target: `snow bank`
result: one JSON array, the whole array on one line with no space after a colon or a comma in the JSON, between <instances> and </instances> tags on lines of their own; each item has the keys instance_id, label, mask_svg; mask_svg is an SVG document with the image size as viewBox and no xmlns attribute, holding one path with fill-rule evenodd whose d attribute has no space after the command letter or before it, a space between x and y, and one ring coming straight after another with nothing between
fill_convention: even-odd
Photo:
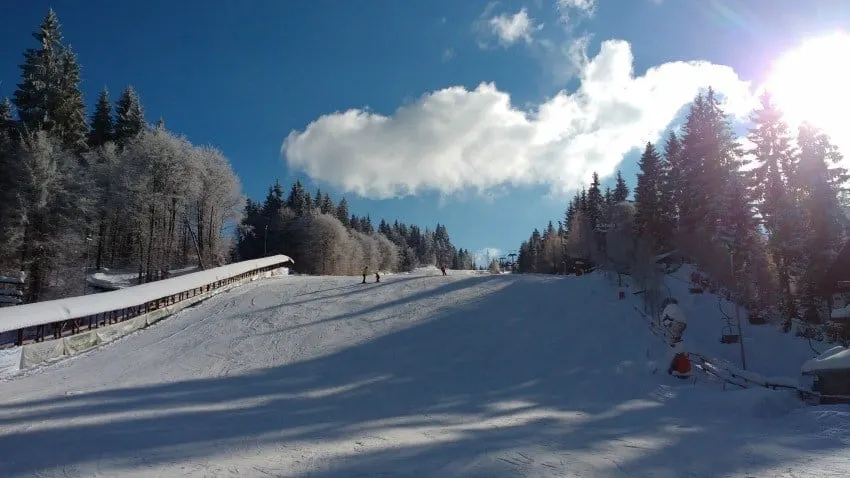
<instances>
[{"instance_id":1,"label":"snow bank","mask_svg":"<svg viewBox=\"0 0 850 478\"><path fill-rule=\"evenodd\" d=\"M81 296L22 305L0 309L0 333L15 330L93 315L140 305L183 292L199 288L265 267L280 266L287 262L295 262L289 257L282 254L264 258L239 262L216 268L100 294L93 296Z\"/></svg>"},{"instance_id":2,"label":"snow bank","mask_svg":"<svg viewBox=\"0 0 850 478\"><path fill-rule=\"evenodd\" d=\"M666 306L661 313L662 323L666 323L666 319L676 322L687 323L687 319L683 311L677 304L671 303Z\"/></svg>"},{"instance_id":3,"label":"snow bank","mask_svg":"<svg viewBox=\"0 0 850 478\"><path fill-rule=\"evenodd\" d=\"M801 369L801 373L811 373L821 371L850 369L850 349L840 346L836 346L826 351L817 357L810 360L804 363Z\"/></svg>"},{"instance_id":4,"label":"snow bank","mask_svg":"<svg viewBox=\"0 0 850 478\"><path fill-rule=\"evenodd\" d=\"M696 271L693 265L685 264L675 272L666 276L662 288L662 294L676 298L679 306L688 318L688 326L684 333L684 339L689 343L689 351L701 353L718 365L741 367L740 344L725 344L720 341L723 328L727 323L726 316L735 317L735 309L734 304L707 291L701 294L691 294L689 290L691 273ZM773 383L778 380L784 383L797 382L800 372L800 366L814 356L808 340L783 332L777 324L752 324L747 319L747 311L741 307L740 316L747 366L748 371L756 371ZM828 348L816 342L812 344L819 349ZM640 297L635 297L636 304L642 304Z\"/></svg>"}]
</instances>

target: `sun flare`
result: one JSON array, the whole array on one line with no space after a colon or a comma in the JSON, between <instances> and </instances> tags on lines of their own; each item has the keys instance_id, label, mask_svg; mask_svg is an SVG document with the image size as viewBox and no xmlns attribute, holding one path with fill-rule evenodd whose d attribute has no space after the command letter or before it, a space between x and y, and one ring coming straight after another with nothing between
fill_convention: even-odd
<instances>
[{"instance_id":1,"label":"sun flare","mask_svg":"<svg viewBox=\"0 0 850 478\"><path fill-rule=\"evenodd\" d=\"M781 56L774 64L765 86L772 94L776 104L785 113L787 121L793 126L808 121L828 134L838 143L847 144L848 138L846 124L847 111L850 106L850 95L847 90L850 85L850 36L844 33L836 33L808 40L795 49Z\"/></svg>"}]
</instances>

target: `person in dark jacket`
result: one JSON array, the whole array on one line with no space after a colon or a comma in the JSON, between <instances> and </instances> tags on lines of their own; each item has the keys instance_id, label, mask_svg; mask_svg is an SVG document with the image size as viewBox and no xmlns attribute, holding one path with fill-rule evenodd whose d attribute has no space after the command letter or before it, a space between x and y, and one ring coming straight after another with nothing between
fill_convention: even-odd
<instances>
[{"instance_id":1,"label":"person in dark jacket","mask_svg":"<svg viewBox=\"0 0 850 478\"><path fill-rule=\"evenodd\" d=\"M366 279L368 272L368 266L364 266L363 270L362 271L362 283L364 284L366 283Z\"/></svg>"},{"instance_id":2,"label":"person in dark jacket","mask_svg":"<svg viewBox=\"0 0 850 478\"><path fill-rule=\"evenodd\" d=\"M376 283L379 283L380 281L380 276L379 271L376 271L375 273Z\"/></svg>"}]
</instances>

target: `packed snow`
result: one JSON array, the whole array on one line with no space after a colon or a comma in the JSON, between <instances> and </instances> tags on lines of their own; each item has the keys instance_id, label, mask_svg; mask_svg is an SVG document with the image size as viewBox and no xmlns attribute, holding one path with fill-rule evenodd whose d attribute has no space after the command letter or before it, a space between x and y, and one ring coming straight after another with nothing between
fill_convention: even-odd
<instances>
[{"instance_id":1,"label":"packed snow","mask_svg":"<svg viewBox=\"0 0 850 478\"><path fill-rule=\"evenodd\" d=\"M0 384L0 472L1 476L258 476L421 476L752 477L757 476L836 477L850 474L850 408L843 406L804 407L792 392L761 389L728 391L703 376L684 381L657 370L668 352L651 346L660 342L634 308L634 297L618 300L618 290L600 274L569 276L451 273L446 277L430 269L359 284L360 277L281 276L240 286L117 341L66 360L34 370ZM681 307L688 318L687 341L706 319L697 316L699 300ZM753 366L770 363L755 353Z\"/></svg>"}]
</instances>

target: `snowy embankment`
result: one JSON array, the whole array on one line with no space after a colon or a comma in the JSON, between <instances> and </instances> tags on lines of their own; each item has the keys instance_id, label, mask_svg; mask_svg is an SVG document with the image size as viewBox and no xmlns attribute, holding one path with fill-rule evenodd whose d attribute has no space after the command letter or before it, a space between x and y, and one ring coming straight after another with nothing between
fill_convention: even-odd
<instances>
[{"instance_id":1,"label":"snowy embankment","mask_svg":"<svg viewBox=\"0 0 850 478\"><path fill-rule=\"evenodd\" d=\"M42 342L29 343L0 351L0 378L12 375L37 365L77 354L148 326L173 313L232 287L261 278L284 274L285 270L282 265L293 261L286 255L277 255L265 258L239 262L216 268L128 288L90 296L81 296L34 303L0 309L0 335L6 333L2 343L9 343L13 340L10 335L21 329L94 316L111 312L134 308L191 291L178 301L167 301L150 311L145 307L143 313L114 324L96 328L80 333Z\"/></svg>"},{"instance_id":2,"label":"snowy embankment","mask_svg":"<svg viewBox=\"0 0 850 478\"><path fill-rule=\"evenodd\" d=\"M720 342L724 315L735 317L735 304L705 291L701 294L690 294L689 289L689 278L694 266L685 265L676 272L668 276L666 282L670 292L689 317L686 339L690 347L702 354L734 367L741 368L740 344L725 344ZM747 319L746 309L740 308L740 315L745 357L748 370L755 372L767 378L784 379L793 379L800 376L802 365L818 353L830 348L824 344L811 342L819 352L815 352L807 339L797 337L792 333L785 333L775 324L752 325Z\"/></svg>"},{"instance_id":3,"label":"snowy embankment","mask_svg":"<svg viewBox=\"0 0 850 478\"><path fill-rule=\"evenodd\" d=\"M438 274L420 271L362 285L357 277L283 277L252 283L217 296L145 330L78 356L0 384L0 466L3 476L377 476L590 476L594 477L823 476L845 476L850 473L848 407L803 407L786 393L761 390L726 392L647 371L647 345L657 340L635 314L631 301L620 300L600 274L573 276Z\"/></svg>"},{"instance_id":4,"label":"snowy embankment","mask_svg":"<svg viewBox=\"0 0 850 478\"><path fill-rule=\"evenodd\" d=\"M689 291L691 285L689 279L694 268L690 265L683 265L679 270L665 277L665 284L662 288L662 297L675 298L687 317L687 328L683 337L686 351L704 356L716 365L756 384L766 383L790 386L798 385L802 367L807 361L831 347L817 342L810 343L806 338L797 337L792 333L785 333L775 324L751 324L747 319L747 312L743 307L739 310L746 370L742 366L740 343L724 343L720 341L726 321L725 317L735 318L735 304L707 291L695 295ZM641 297L633 295L637 288L626 278L629 285L627 294L634 305L642 311L643 305ZM733 327L729 332L737 334L737 327Z\"/></svg>"},{"instance_id":5,"label":"snowy embankment","mask_svg":"<svg viewBox=\"0 0 850 478\"><path fill-rule=\"evenodd\" d=\"M809 340L791 333L784 333L777 324L753 324L748 321L746 309L741 308L739 312L743 343L724 343L720 340L722 333L738 335L738 328L723 319L735 317L735 307L733 303L707 291L697 294L691 293L689 279L694 266L686 265L676 272L667 276L661 293L664 297L676 299L677 305L686 315L688 325L680 348L690 353L691 357L710 373L731 383L746 387L759 386L770 388L797 388L807 396L814 396L809 392L811 379L802 377L802 373L810 372L812 368L846 367L850 360L848 349ZM643 316L656 335L666 335L666 330L657 329L648 316ZM656 354L669 351L669 347L659 342L653 348ZM625 277L626 288L633 292L635 287L629 277ZM632 297L636 309L642 310L641 298Z\"/></svg>"}]
</instances>

